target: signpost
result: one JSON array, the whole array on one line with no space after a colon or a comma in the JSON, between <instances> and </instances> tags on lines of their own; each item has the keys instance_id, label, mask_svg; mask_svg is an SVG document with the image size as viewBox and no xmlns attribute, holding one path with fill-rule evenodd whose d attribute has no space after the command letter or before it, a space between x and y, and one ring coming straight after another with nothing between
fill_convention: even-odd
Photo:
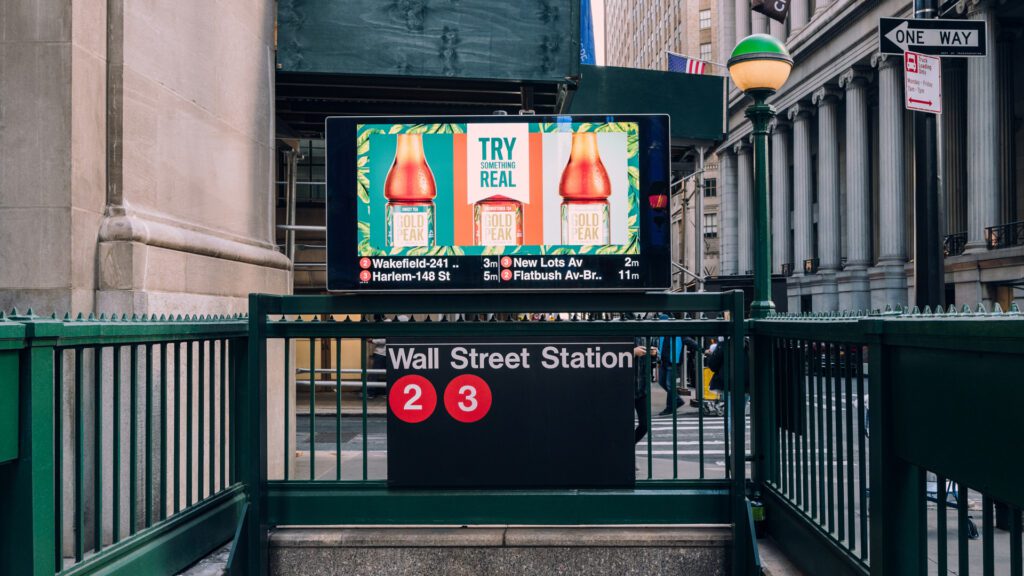
<instances>
[{"instance_id":1,"label":"signpost","mask_svg":"<svg viewBox=\"0 0 1024 576\"><path fill-rule=\"evenodd\" d=\"M387 342L388 420L387 427L388 485L397 488L469 488L632 487L635 480L633 431L634 359L632 339L617 340L577 338L567 341L476 340L461 342L395 338Z\"/></svg>"},{"instance_id":2,"label":"signpost","mask_svg":"<svg viewBox=\"0 0 1024 576\"><path fill-rule=\"evenodd\" d=\"M879 29L880 53L901 55L909 51L932 56L986 56L986 27L984 21L976 20L880 18Z\"/></svg>"},{"instance_id":3,"label":"signpost","mask_svg":"<svg viewBox=\"0 0 1024 576\"><path fill-rule=\"evenodd\" d=\"M905 105L908 110L924 112L935 114L941 114L941 58L928 56L913 52L906 52L904 57L905 71Z\"/></svg>"}]
</instances>

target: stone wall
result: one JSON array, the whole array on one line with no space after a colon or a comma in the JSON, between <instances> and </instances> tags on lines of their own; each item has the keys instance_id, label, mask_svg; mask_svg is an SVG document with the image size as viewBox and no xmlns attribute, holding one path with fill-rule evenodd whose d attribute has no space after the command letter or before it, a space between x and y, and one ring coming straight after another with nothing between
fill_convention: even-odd
<instances>
[{"instance_id":1,"label":"stone wall","mask_svg":"<svg viewBox=\"0 0 1024 576\"><path fill-rule=\"evenodd\" d=\"M176 1L142 3L121 0L0 0L0 264L0 308L31 306L40 311L143 313L228 313L244 311L248 292L290 292L290 263L273 248L274 125L273 120L273 3Z\"/></svg>"}]
</instances>

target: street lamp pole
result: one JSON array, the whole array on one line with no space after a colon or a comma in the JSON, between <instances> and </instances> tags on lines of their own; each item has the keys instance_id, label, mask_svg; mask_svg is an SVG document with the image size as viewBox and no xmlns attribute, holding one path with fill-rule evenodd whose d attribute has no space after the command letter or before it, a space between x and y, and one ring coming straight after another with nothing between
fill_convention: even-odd
<instances>
[{"instance_id":1,"label":"street lamp pole","mask_svg":"<svg viewBox=\"0 0 1024 576\"><path fill-rule=\"evenodd\" d=\"M755 216L754 281L754 297L751 307L751 317L756 318L765 318L775 311L775 307L771 294L771 268L772 246L770 204L768 146L769 124L776 114L774 108L767 103L767 98L775 91L769 90L751 90L747 92L755 101L746 111L746 116L751 120L753 127L753 138L755 193L756 212Z\"/></svg>"},{"instance_id":2,"label":"street lamp pole","mask_svg":"<svg viewBox=\"0 0 1024 576\"><path fill-rule=\"evenodd\" d=\"M754 151L755 209L754 297L751 307L751 317L764 318L771 314L775 308L771 295L771 258L772 254L771 217L769 209L768 144L769 123L776 114L766 100L785 84L793 65L793 61L783 43L768 34L755 34L745 38L737 44L728 63L730 75L738 88L753 98L754 103L747 108L746 115L753 124Z\"/></svg>"}]
</instances>

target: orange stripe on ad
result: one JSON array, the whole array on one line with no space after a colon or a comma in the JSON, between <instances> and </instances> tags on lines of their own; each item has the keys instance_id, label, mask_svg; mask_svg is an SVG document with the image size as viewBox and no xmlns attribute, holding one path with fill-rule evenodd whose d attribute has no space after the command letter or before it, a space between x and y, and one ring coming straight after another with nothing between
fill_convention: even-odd
<instances>
[{"instance_id":1,"label":"orange stripe on ad","mask_svg":"<svg viewBox=\"0 0 1024 576\"><path fill-rule=\"evenodd\" d=\"M453 134L453 206L454 228L454 244L460 246L468 246L473 245L473 218L472 207L468 204L467 181L467 139L465 134Z\"/></svg>"},{"instance_id":2,"label":"orange stripe on ad","mask_svg":"<svg viewBox=\"0 0 1024 576\"><path fill-rule=\"evenodd\" d=\"M543 232L544 204L543 183L543 133L529 133L530 166L529 203L524 209L524 245L544 245Z\"/></svg>"}]
</instances>

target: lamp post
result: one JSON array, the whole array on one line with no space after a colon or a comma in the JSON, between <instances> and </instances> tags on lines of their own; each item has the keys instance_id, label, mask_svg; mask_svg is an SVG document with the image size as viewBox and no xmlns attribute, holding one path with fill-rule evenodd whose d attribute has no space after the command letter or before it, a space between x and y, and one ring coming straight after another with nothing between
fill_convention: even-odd
<instances>
[{"instance_id":1,"label":"lamp post","mask_svg":"<svg viewBox=\"0 0 1024 576\"><path fill-rule=\"evenodd\" d=\"M793 61L782 42L768 34L755 34L745 38L737 44L728 62L729 73L738 88L753 98L754 102L745 112L753 124L754 154L755 206L754 300L751 305L751 317L764 318L776 308L771 298L771 260L772 250L771 223L769 210L768 151L769 123L776 113L767 102L768 98L784 85L792 69Z\"/></svg>"}]
</instances>

